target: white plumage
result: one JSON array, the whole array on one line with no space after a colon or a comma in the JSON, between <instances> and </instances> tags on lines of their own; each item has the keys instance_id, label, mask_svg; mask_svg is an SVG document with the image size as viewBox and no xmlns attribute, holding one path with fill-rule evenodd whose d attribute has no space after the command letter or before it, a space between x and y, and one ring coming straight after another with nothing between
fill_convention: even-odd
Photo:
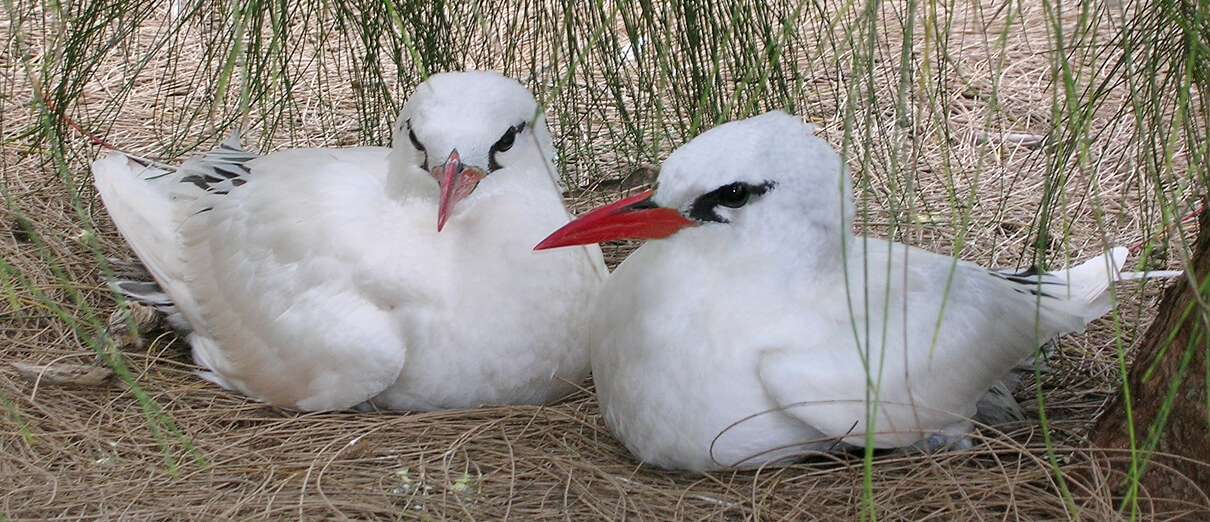
<instances>
[{"instance_id":1,"label":"white plumage","mask_svg":"<svg viewBox=\"0 0 1210 522\"><path fill-rule=\"evenodd\" d=\"M121 154L112 153L93 163L96 186L115 224L188 323L194 359L214 382L278 406L303 410L345 409L368 401L381 408L436 409L553 401L572 390L587 374L586 312L607 273L598 247L546 253L529 251L535 241L569 221L552 160L555 150L534 97L517 82L491 72L436 74L419 86L398 117L391 148L295 149L258 157L240 150L237 140L185 163L175 174L144 166Z\"/></svg>"},{"instance_id":2,"label":"white plumage","mask_svg":"<svg viewBox=\"0 0 1210 522\"><path fill-rule=\"evenodd\" d=\"M853 211L848 173L839 156L795 116L772 113L709 130L672 154L664 164L655 190L591 212L547 238L541 249L621 237L663 238L643 245L616 270L600 294L590 334L594 378L606 423L637 457L659 467L697 470L774 463L804 452L868 445L883 448L963 443L980 398L1000 379L1053 336L1080 330L1113 305L1107 291L1128 253L1123 247L1069 270L1038 275L998 272L909 246L851 234Z\"/></svg>"}]
</instances>

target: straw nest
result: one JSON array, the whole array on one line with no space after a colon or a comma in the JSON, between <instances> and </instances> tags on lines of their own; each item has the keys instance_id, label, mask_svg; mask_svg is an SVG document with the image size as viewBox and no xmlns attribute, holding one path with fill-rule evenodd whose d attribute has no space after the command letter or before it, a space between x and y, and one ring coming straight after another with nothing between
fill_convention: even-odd
<instances>
[{"instance_id":1,"label":"straw nest","mask_svg":"<svg viewBox=\"0 0 1210 522\"><path fill-rule=\"evenodd\" d=\"M1083 334L1063 338L1051 372L1017 392L1032 420L1037 418L1041 396L1050 428L1048 445L1035 419L1006 433L985 429L971 451L879 458L867 469L859 457L817 460L782 468L739 472L683 473L655 470L634 460L604 426L590 384L559 404L427 413L295 413L261 405L198 379L184 342L159 329L132 343L123 314L107 329L100 326L120 308L102 283L103 257L130 258L90 186L87 163L98 151L77 136L68 144L67 171L57 169L44 150L32 150L19 138L6 141L0 154L10 206L0 211L0 241L5 271L0 330L0 518L241 519L319 518L484 519L850 519L868 515L886 519L1112 519L1119 516L1111 490L1124 478L1110 471L1109 461L1130 456L1085 447L1086 432L1118 384L1117 339L1127 346L1154 313L1157 285L1127 285L1119 294L1119 321L1099 319ZM862 230L987 264L1011 265L1019 262L1042 188L1038 171L1045 167L1024 145L1004 137L987 159L986 135L945 142L922 123L907 140L914 145L910 195L891 185L896 175L871 156L851 158L863 209ZM1095 204L1073 196L1068 204L1069 230L1058 247L1081 259L1099 251L1105 241L1128 244L1143 238L1140 180L1124 159L1131 149L1109 138L1094 143L1103 168L1068 181L1077 187L1091 175L1101 196ZM1010 38L1006 54L1017 66L1000 78L998 103L1015 117L1006 132L1041 133L1050 114L1037 114L1052 87L1039 79L1048 65L1040 51L1015 47ZM565 168L572 172L593 161L609 175L575 183L569 194L579 211L645 181L643 174L624 182L634 158L599 141L581 156L565 155ZM156 138L141 123L156 120L136 94L126 104L136 116L118 119L107 138L129 150L156 150ZM38 117L27 103L33 92L22 69L6 66L5 136ZM1210 517L1207 499L1154 499L1144 490L1139 508L1144 518ZM952 127L980 129L987 106L975 79L950 102ZM841 142L839 99L822 94L807 105L828 140ZM973 187L965 225L954 225L950 212L953 187ZM970 78L983 78L991 59L974 48L964 66ZM82 99L104 100L106 78L99 78L84 91ZM348 136L305 136L299 142L348 143ZM606 248L615 264L635 245ZM948 155L956 178L934 174ZM580 132L565 119L555 134ZM875 130L904 136L901 124ZM894 89L893 75L879 81Z\"/></svg>"}]
</instances>

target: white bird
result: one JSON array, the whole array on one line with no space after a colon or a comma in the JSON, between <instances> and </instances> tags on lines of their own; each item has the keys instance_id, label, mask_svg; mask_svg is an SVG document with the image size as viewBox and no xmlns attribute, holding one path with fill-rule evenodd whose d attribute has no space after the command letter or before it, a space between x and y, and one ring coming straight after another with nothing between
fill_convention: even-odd
<instances>
[{"instance_id":1,"label":"white bird","mask_svg":"<svg viewBox=\"0 0 1210 522\"><path fill-rule=\"evenodd\" d=\"M599 248L549 253L532 252L532 244L569 220L552 159L556 153L537 102L521 84L492 71L436 74L420 85L402 109L390 148L294 149L259 157L240 150L237 139L182 165L175 174L148 167L114 152L93 163L96 186L114 222L188 324L194 361L207 369L204 378L277 406L301 410L343 409L369 403L379 408L431 410L497 404L545 403L565 395L587 376L586 314L607 274Z\"/></svg>"},{"instance_id":2,"label":"white bird","mask_svg":"<svg viewBox=\"0 0 1210 522\"><path fill-rule=\"evenodd\" d=\"M590 334L593 374L604 418L617 437L642 461L659 467L694 470L779 464L806 453L853 447L900 448L967 444L978 400L996 383L1052 336L1077 331L1112 308L1108 288L1128 252L1123 247L1069 270L1041 274L1000 272L890 241L856 236L851 232L854 213L849 176L841 158L799 118L778 112L724 125L704 133L672 154L663 166L655 189L593 211L552 234L538 249L631 237L653 239L625 260L605 284L595 309Z\"/></svg>"}]
</instances>

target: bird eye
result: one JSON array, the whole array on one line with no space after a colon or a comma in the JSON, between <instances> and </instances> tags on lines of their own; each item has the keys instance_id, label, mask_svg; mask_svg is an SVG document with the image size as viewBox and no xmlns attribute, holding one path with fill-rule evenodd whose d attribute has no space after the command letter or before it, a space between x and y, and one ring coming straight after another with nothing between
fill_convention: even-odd
<instances>
[{"instance_id":1,"label":"bird eye","mask_svg":"<svg viewBox=\"0 0 1210 522\"><path fill-rule=\"evenodd\" d=\"M523 130L525 124L521 123L508 129L502 137L493 145L491 150L494 152L502 152L511 149L515 142L516 135Z\"/></svg>"},{"instance_id":2,"label":"bird eye","mask_svg":"<svg viewBox=\"0 0 1210 522\"><path fill-rule=\"evenodd\" d=\"M718 189L718 203L729 208L739 208L747 204L750 197L750 192L746 184L736 182Z\"/></svg>"},{"instance_id":3,"label":"bird eye","mask_svg":"<svg viewBox=\"0 0 1210 522\"><path fill-rule=\"evenodd\" d=\"M758 184L736 182L722 186L695 199L688 210L688 217L702 223L710 222L723 223L730 223L729 219L716 212L719 207L726 207L736 209L743 207L763 195L776 186L774 181L765 181Z\"/></svg>"}]
</instances>

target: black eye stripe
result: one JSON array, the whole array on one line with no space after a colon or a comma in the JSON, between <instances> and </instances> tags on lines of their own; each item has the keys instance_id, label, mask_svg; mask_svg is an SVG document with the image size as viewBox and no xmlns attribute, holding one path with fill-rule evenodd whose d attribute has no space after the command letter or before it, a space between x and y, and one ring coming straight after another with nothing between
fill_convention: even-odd
<instances>
[{"instance_id":1,"label":"black eye stripe","mask_svg":"<svg viewBox=\"0 0 1210 522\"><path fill-rule=\"evenodd\" d=\"M416 135L413 130L411 126L410 120L406 120L406 127L408 134L409 139L414 147L419 151L425 152L425 148Z\"/></svg>"},{"instance_id":2,"label":"black eye stripe","mask_svg":"<svg viewBox=\"0 0 1210 522\"><path fill-rule=\"evenodd\" d=\"M514 145L516 137L525 127L525 122L521 123L509 128L504 134L492 147L492 152L501 152L509 150Z\"/></svg>"},{"instance_id":3,"label":"black eye stripe","mask_svg":"<svg viewBox=\"0 0 1210 522\"><path fill-rule=\"evenodd\" d=\"M428 155L426 149L415 134L413 130L409 119L405 121L405 127L408 133L408 136L411 143L418 151L424 153L424 158L421 169L426 170L429 170Z\"/></svg>"},{"instance_id":4,"label":"black eye stripe","mask_svg":"<svg viewBox=\"0 0 1210 522\"><path fill-rule=\"evenodd\" d=\"M522 122L509 128L499 140L492 145L489 156L489 170L493 171L501 167L497 160L496 153L503 152L510 150L514 146L516 138L525 128L527 122Z\"/></svg>"},{"instance_id":5,"label":"black eye stripe","mask_svg":"<svg viewBox=\"0 0 1210 522\"><path fill-rule=\"evenodd\" d=\"M700 222L712 222L727 223L728 221L716 212L717 207L740 208L774 188L776 184L770 180L757 184L737 182L722 186L695 199L691 206L688 214L690 218Z\"/></svg>"}]
</instances>

